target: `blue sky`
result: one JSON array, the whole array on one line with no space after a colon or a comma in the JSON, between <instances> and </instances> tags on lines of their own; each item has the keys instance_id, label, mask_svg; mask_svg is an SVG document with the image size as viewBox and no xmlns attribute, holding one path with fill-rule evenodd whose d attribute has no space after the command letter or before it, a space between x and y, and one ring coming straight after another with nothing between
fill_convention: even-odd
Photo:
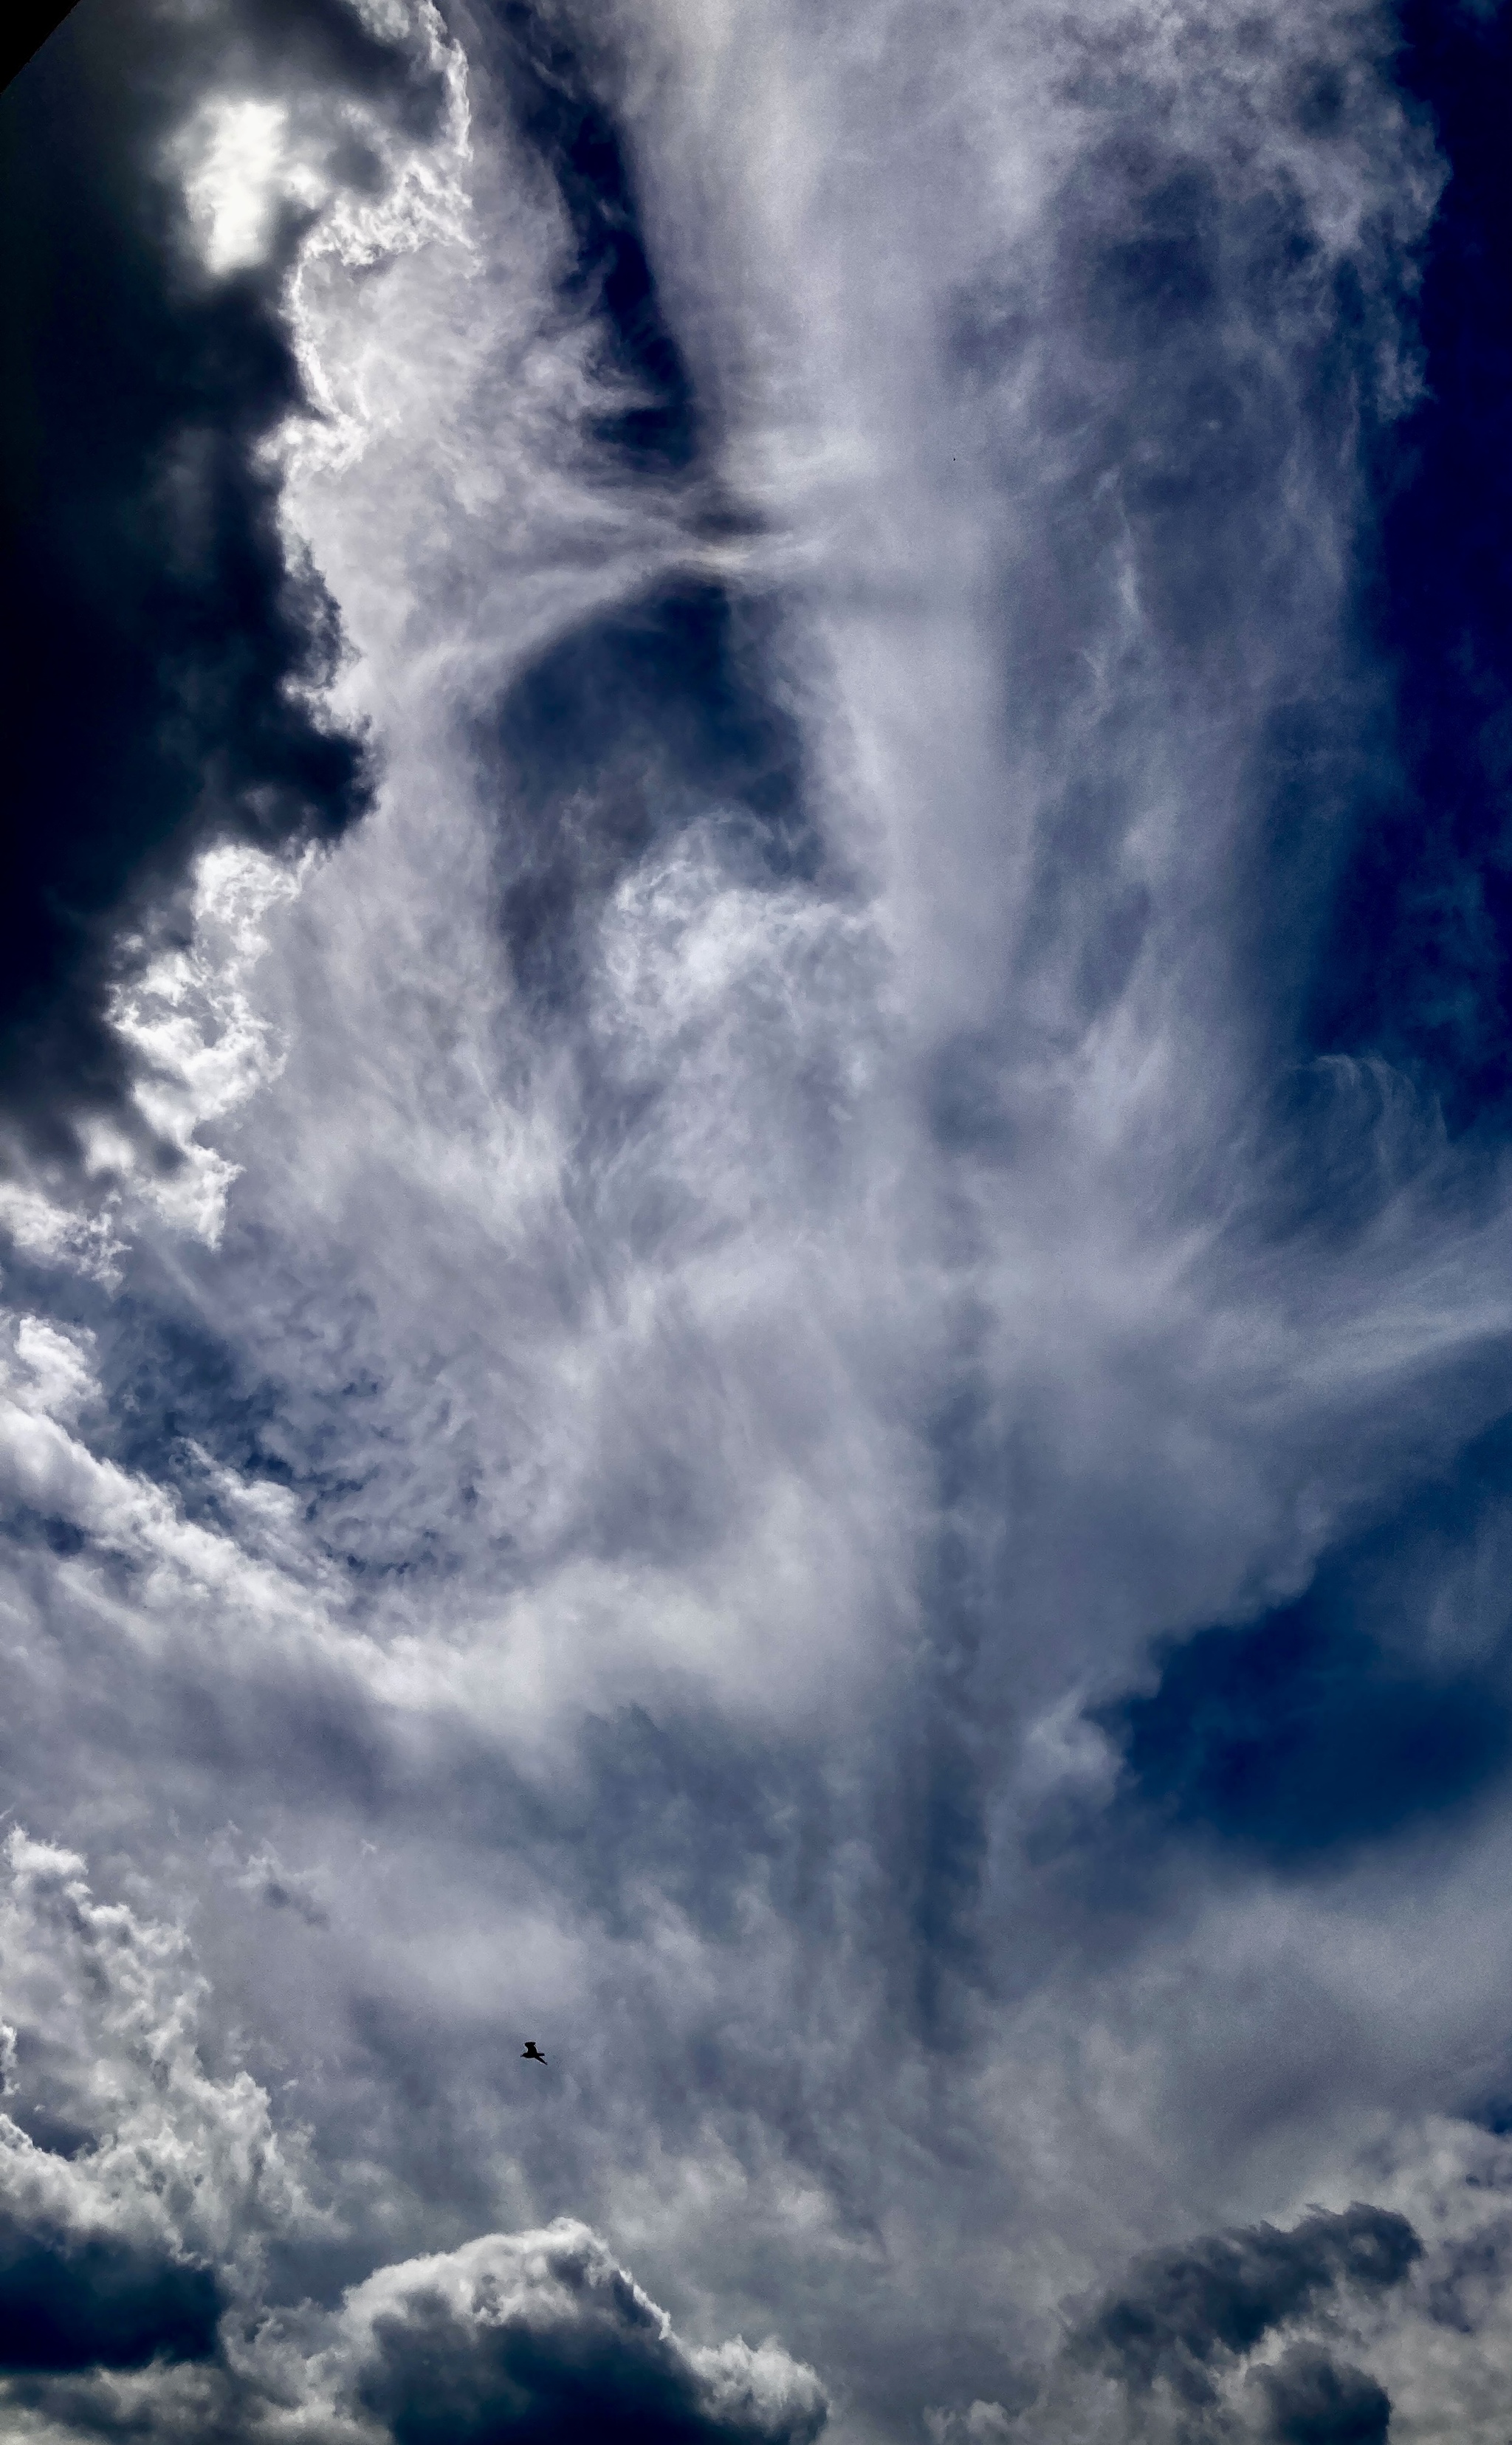
<instances>
[{"instance_id":1,"label":"blue sky","mask_svg":"<svg viewBox=\"0 0 1512 2445\"><path fill-rule=\"evenodd\" d=\"M14 624L0 992L0 2384L16 2438L356 2445L1505 2445L1512 2383L1512 941L1508 185L1512 21L1501 4L719 0L81 0L0 101L9 228L6 453Z\"/></svg>"}]
</instances>

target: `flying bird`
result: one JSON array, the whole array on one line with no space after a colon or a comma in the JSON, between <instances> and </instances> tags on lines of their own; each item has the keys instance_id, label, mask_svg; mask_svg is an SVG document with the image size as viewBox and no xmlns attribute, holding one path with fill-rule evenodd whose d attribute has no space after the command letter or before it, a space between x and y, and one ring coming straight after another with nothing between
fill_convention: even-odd
<instances>
[{"instance_id":1,"label":"flying bird","mask_svg":"<svg viewBox=\"0 0 1512 2445\"><path fill-rule=\"evenodd\" d=\"M546 2063L547 2060L539 2051L536 2042L531 2041L525 2044L521 2059Z\"/></svg>"}]
</instances>

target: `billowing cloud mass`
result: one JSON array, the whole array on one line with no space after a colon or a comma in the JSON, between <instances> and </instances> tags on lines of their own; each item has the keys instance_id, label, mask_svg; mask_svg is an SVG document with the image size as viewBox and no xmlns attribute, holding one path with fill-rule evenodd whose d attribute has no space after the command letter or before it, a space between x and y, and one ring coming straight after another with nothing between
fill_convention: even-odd
<instances>
[{"instance_id":1,"label":"billowing cloud mass","mask_svg":"<svg viewBox=\"0 0 1512 2445\"><path fill-rule=\"evenodd\" d=\"M1508 239L1512 20L1499 0L84 0L5 93L15 644L0 993L0 2428L31 2445L1505 2445L1512 2386L1512 872Z\"/></svg>"},{"instance_id":2,"label":"billowing cloud mass","mask_svg":"<svg viewBox=\"0 0 1512 2445\"><path fill-rule=\"evenodd\" d=\"M1331 2297L1343 2283L1372 2293L1397 2285L1422 2253L1422 2243L1400 2213L1356 2206L1339 2214L1315 2212L1288 2233L1267 2227L1205 2238L1194 2247L1169 2249L1136 2263L1129 2280L1073 2330L1071 2361L1115 2378L1139 2403L1161 2392L1199 2417L1220 2404L1219 2372ZM1285 2422L1315 2417L1305 2406L1312 2399L1324 2435L1352 2434L1347 2421L1370 2415L1362 2435L1384 2434L1388 2398L1372 2382L1337 2369L1322 2355L1296 2345L1279 2368L1262 2363L1257 2371L1280 2436L1289 2435Z\"/></svg>"}]
</instances>

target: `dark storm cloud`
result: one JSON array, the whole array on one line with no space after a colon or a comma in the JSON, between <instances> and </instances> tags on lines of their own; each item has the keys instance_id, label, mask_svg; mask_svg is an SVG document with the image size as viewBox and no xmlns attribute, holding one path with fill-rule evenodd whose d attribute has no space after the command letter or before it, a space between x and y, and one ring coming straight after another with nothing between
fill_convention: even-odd
<instances>
[{"instance_id":1,"label":"dark storm cloud","mask_svg":"<svg viewBox=\"0 0 1512 2445\"><path fill-rule=\"evenodd\" d=\"M1256 2380L1266 2399L1269 2417L1268 2445L1387 2445L1391 2405L1387 2392L1366 2371L1334 2361L1317 2348L1299 2343L1292 2347L1278 2364L1256 2372Z\"/></svg>"},{"instance_id":2,"label":"dark storm cloud","mask_svg":"<svg viewBox=\"0 0 1512 2445\"><path fill-rule=\"evenodd\" d=\"M28 2226L8 2210L0 2209L0 2371L23 2373L64 2373L96 2366L137 2370L157 2358L168 2361L201 2361L214 2351L223 2299L211 2270L176 2260L163 2249L108 2231L66 2231Z\"/></svg>"},{"instance_id":3,"label":"dark storm cloud","mask_svg":"<svg viewBox=\"0 0 1512 2445\"><path fill-rule=\"evenodd\" d=\"M589 2436L607 2445L812 2445L826 2421L818 2387L783 2368L778 2385L765 2385L752 2355L689 2354L663 2316L582 2227L540 2235L530 2256L491 2266L486 2244L470 2252L473 2281L460 2289L427 2286L422 2268L400 2289L407 2270L394 2270L383 2285L384 2307L371 2318L371 2340L354 2387L364 2409L383 2421L395 2445L480 2445L502 2436L525 2445L570 2445Z\"/></svg>"},{"instance_id":4,"label":"dark storm cloud","mask_svg":"<svg viewBox=\"0 0 1512 2445\"><path fill-rule=\"evenodd\" d=\"M1129 2280L1078 2324L1067 2347L1073 2361L1113 2376L1138 2397L1162 2380L1179 2399L1201 2409L1218 2400L1216 2376L1275 2331L1320 2305L1344 2286L1377 2294L1400 2284L1422 2253L1422 2245L1407 2218L1393 2212L1357 2203L1339 2214L1316 2211L1289 2231L1264 2224L1211 2236L1187 2247L1153 2252L1136 2262Z\"/></svg>"},{"instance_id":5,"label":"dark storm cloud","mask_svg":"<svg viewBox=\"0 0 1512 2445\"><path fill-rule=\"evenodd\" d=\"M113 2436L254 2438L293 2415L298 2436L360 2434L402 2445L813 2445L828 2420L825 2397L813 2374L773 2344L691 2347L591 2230L564 2220L540 2232L487 2235L446 2255L381 2267L327 2313L307 2303L289 2318L272 2317L252 2348L215 2359L180 2395L162 2382L165 2369L211 2358L222 2304L208 2275L176 2294L156 2269L131 2288L136 2270L89 2239L77 2245L74 2290L32 2285L33 2325L0 2364L14 2403L43 2412L75 2433ZM103 2372L128 2376L152 2364L153 2374L140 2388L102 2382Z\"/></svg>"},{"instance_id":6,"label":"dark storm cloud","mask_svg":"<svg viewBox=\"0 0 1512 2445\"><path fill-rule=\"evenodd\" d=\"M361 747L316 718L307 693L328 677L340 649L336 613L313 569L287 550L278 524L279 480L258 453L277 425L305 403L279 301L301 215L285 212L264 262L209 276L191 269L181 208L172 198L162 151L217 71L237 94L297 91L308 108L354 102L418 134L437 121L437 80L405 46L381 43L340 0L252 0L206 12L121 11L83 0L4 97L4 215L28 241L8 251L5 459L11 607L4 890L0 932L0 1100L37 1138L61 1148L84 1111L121 1108L128 1056L104 1021L122 935L169 895L194 852L215 837L243 836L271 848L340 832L365 803ZM379 160L331 117L324 150L327 176L371 189L384 177Z\"/></svg>"}]
</instances>

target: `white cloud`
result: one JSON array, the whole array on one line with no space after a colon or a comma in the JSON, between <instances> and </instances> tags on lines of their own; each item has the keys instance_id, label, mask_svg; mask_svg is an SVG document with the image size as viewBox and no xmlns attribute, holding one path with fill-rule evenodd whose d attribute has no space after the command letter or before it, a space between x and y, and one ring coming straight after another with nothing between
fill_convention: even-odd
<instances>
[{"instance_id":1,"label":"white cloud","mask_svg":"<svg viewBox=\"0 0 1512 2445\"><path fill-rule=\"evenodd\" d=\"M288 112L280 103L247 98L209 103L183 140L188 163L184 183L190 212L200 236L206 267L220 275L262 262L269 249L278 205L290 198L311 205L321 199L320 185L308 171L289 163L287 148Z\"/></svg>"},{"instance_id":2,"label":"white cloud","mask_svg":"<svg viewBox=\"0 0 1512 2445\"><path fill-rule=\"evenodd\" d=\"M0 1900L0 1977L14 2035L0 2135L6 2160L0 2193L9 2214L71 2230L102 2227L159 2239L214 2268L238 2292L255 2286L269 2235L321 2229L324 2214L309 2198L299 2132L274 2132L267 2095L244 2069L211 2076L198 2054L198 2018L206 1991L181 1930L95 1895L82 1857L13 1829L4 1842L4 1891ZM68 2134L65 2150L46 2143L53 2125ZM28 2137L27 2125L41 2116L43 2145Z\"/></svg>"}]
</instances>

